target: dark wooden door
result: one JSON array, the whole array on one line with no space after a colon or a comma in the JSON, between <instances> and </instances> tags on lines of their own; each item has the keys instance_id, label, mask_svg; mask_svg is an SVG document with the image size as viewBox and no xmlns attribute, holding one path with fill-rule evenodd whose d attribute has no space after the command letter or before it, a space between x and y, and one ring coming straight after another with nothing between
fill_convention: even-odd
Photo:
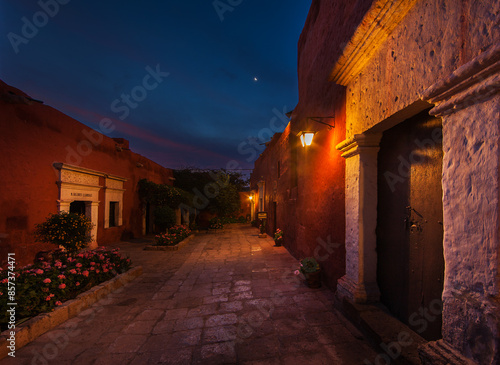
<instances>
[{"instance_id":1,"label":"dark wooden door","mask_svg":"<svg viewBox=\"0 0 500 365\"><path fill-rule=\"evenodd\" d=\"M441 176L442 172L442 125L440 119L429 116L426 111L392 128L384 133L378 158L378 199L377 246L378 264L377 271L379 287L381 291L381 300L397 318L428 340L436 340L441 338L441 316L444 273Z\"/></svg>"}]
</instances>

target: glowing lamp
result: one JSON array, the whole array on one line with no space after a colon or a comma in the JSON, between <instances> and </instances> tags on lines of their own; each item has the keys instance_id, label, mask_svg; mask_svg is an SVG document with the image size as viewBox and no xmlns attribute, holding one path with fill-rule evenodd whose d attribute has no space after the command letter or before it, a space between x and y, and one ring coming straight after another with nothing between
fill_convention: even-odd
<instances>
[{"instance_id":1,"label":"glowing lamp","mask_svg":"<svg viewBox=\"0 0 500 365\"><path fill-rule=\"evenodd\" d=\"M315 132L311 131L300 131L297 136L299 136L303 147L310 146L312 143Z\"/></svg>"}]
</instances>

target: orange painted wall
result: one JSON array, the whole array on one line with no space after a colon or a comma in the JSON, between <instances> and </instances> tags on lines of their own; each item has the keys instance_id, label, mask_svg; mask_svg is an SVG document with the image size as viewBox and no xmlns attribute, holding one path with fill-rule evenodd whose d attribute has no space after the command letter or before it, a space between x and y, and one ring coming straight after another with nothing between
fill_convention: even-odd
<instances>
[{"instance_id":1,"label":"orange painted wall","mask_svg":"<svg viewBox=\"0 0 500 365\"><path fill-rule=\"evenodd\" d=\"M48 106L35 102L28 104L22 92L0 81L0 264L4 264L8 252L15 252L18 264L30 263L37 251L54 248L53 246L34 242L33 233L35 224L43 221L51 213L56 213L58 209L57 202L59 193L57 172L52 166L54 162L61 162L115 175L129 179L124 183L123 226L104 229L104 189L100 190L98 242L101 245L133 236L140 236L142 232L142 209L137 192L137 184L140 179L146 178L157 183L172 184L173 171L163 167L125 148L121 151L117 151L115 141L95 131L64 114Z\"/></svg>"},{"instance_id":2,"label":"orange painted wall","mask_svg":"<svg viewBox=\"0 0 500 365\"><path fill-rule=\"evenodd\" d=\"M309 256L315 256L321 264L327 285L334 289L338 280L345 272L345 161L335 146L345 139L345 88L328 81L329 75L338 56L342 51L338 46L349 39L372 2L368 0L349 2L314 0L298 44L299 103L293 111L290 123L282 134L276 134L255 164L251 179L251 188L258 191L257 182L265 180L265 208L269 214L268 234L272 235L275 227L284 230L284 245L298 259ZM312 146L303 148L296 133L310 129L316 132ZM319 120L329 124L334 124L334 128L312 121L311 117L333 117ZM276 202L276 215L273 211Z\"/></svg>"}]
</instances>

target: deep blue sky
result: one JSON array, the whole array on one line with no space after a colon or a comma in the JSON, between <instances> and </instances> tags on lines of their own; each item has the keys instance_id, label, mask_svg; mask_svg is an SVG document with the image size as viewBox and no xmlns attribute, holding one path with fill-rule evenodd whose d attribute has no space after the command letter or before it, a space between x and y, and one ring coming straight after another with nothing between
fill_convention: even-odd
<instances>
[{"instance_id":1,"label":"deep blue sky","mask_svg":"<svg viewBox=\"0 0 500 365\"><path fill-rule=\"evenodd\" d=\"M53 5L56 0L40 0L51 5L44 11L37 0L1 0L0 5L0 79L55 108L96 129L103 118L110 118L116 128L109 136L129 138L131 149L167 167L178 168L193 166L204 168L225 168L230 160L237 160L240 167L251 168L258 150L248 143L253 139L268 140L271 121L274 128L285 125L276 114L293 109L297 103L297 43L312 0L285 1L247 0L142 1L106 0L58 0L58 9ZM143 81L148 68L165 74L157 80L149 76L144 89ZM130 95L134 89L136 98L125 101L121 95ZM35 25L36 29L26 25L26 20ZM213 4L219 4L218 12Z\"/></svg>"}]
</instances>

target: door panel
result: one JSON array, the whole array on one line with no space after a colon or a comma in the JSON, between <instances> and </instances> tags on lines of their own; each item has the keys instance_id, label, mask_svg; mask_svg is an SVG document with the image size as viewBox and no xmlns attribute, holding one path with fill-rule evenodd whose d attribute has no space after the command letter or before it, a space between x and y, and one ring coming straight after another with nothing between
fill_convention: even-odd
<instances>
[{"instance_id":1,"label":"door panel","mask_svg":"<svg viewBox=\"0 0 500 365\"><path fill-rule=\"evenodd\" d=\"M429 340L441 339L441 299L444 273L441 176L442 168L441 120L430 116L426 111L385 132L382 139L378 163L378 222L377 227L378 281L381 292L381 300L396 317Z\"/></svg>"}]
</instances>

